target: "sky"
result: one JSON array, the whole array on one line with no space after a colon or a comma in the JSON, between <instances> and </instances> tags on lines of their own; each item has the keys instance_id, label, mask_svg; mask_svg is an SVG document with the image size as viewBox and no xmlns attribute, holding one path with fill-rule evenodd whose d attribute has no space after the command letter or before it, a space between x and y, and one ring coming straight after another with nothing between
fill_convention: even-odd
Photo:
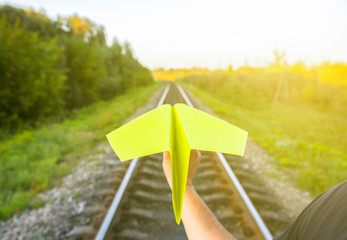
<instances>
[{"instance_id":1,"label":"sky","mask_svg":"<svg viewBox=\"0 0 347 240\"><path fill-rule=\"evenodd\" d=\"M286 60L290 63L302 60L309 64L317 64L323 61L341 62L347 62L347 0L291 0L287 1L271 0L252 1L248 0L214 0L210 1L184 0L167 1L161 0L115 0L111 1L97 0L0 0L0 4L9 4L19 7L30 7L36 10L44 9L49 18L56 19L58 15L67 16L77 14L105 27L109 45L115 37L122 43L129 42L137 59L144 65L152 69L160 67L167 68L181 68L200 67L212 69L225 68L231 65L235 68L248 64L252 66L264 66L273 60L273 50L286 51Z\"/></svg>"}]
</instances>

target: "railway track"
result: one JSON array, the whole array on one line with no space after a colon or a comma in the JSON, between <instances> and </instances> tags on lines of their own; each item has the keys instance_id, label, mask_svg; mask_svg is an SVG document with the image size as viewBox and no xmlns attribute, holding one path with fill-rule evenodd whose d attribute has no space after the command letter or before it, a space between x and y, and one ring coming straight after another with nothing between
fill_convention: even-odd
<instances>
[{"instance_id":1,"label":"railway track","mask_svg":"<svg viewBox=\"0 0 347 240\"><path fill-rule=\"evenodd\" d=\"M252 171L246 159L238 156L207 152L202 152L202 159L194 178L193 183L198 193L225 228L229 231L238 239L273 239L271 234L277 234L289 224L288 219L282 214L274 201L261 184L261 177ZM107 213L96 237L97 240L106 239L187 239L184 229L183 224L176 224L171 202L171 191L168 185L162 169L162 153L132 160L120 186ZM158 105L182 103L192 106L191 101L180 86L170 83L165 88Z\"/></svg>"}]
</instances>

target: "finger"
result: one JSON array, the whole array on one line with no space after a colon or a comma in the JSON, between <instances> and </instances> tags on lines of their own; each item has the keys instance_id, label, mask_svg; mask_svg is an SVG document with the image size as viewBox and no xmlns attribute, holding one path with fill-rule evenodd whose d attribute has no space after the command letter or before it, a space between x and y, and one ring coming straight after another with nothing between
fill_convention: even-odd
<instances>
[{"instance_id":1,"label":"finger","mask_svg":"<svg viewBox=\"0 0 347 240\"><path fill-rule=\"evenodd\" d=\"M197 158L200 160L202 155L200 154L202 153L198 150L196 150L197 154Z\"/></svg>"},{"instance_id":2,"label":"finger","mask_svg":"<svg viewBox=\"0 0 347 240\"><path fill-rule=\"evenodd\" d=\"M165 151L164 153L163 151L163 158L164 160L169 159L170 159L170 152L169 151Z\"/></svg>"},{"instance_id":3,"label":"finger","mask_svg":"<svg viewBox=\"0 0 347 240\"><path fill-rule=\"evenodd\" d=\"M191 158L194 159L200 159L201 158L201 154L200 151L192 149L191 154Z\"/></svg>"}]
</instances>

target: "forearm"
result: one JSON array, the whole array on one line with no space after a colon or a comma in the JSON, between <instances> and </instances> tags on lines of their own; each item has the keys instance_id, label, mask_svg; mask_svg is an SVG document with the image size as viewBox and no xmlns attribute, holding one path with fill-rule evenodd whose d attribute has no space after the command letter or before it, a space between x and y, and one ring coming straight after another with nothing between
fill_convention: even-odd
<instances>
[{"instance_id":1,"label":"forearm","mask_svg":"<svg viewBox=\"0 0 347 240\"><path fill-rule=\"evenodd\" d=\"M196 192L193 186L187 186L185 194L183 206L182 217L183 222L188 238L191 240L200 239L198 240L211 239L227 239L236 240L218 221L206 205L200 198Z\"/></svg>"},{"instance_id":2,"label":"forearm","mask_svg":"<svg viewBox=\"0 0 347 240\"><path fill-rule=\"evenodd\" d=\"M209 209L205 204L200 198L196 192L192 184L192 180L195 172L199 164L201 159L201 155L199 151L192 150L189 163L189 168L187 180L186 190L184 198L182 213L182 219L187 235L190 240L206 240L215 239L236 240L229 232L227 232L224 228L218 221ZM169 152L164 152L163 157L163 169L169 185L172 189L171 161Z\"/></svg>"}]
</instances>

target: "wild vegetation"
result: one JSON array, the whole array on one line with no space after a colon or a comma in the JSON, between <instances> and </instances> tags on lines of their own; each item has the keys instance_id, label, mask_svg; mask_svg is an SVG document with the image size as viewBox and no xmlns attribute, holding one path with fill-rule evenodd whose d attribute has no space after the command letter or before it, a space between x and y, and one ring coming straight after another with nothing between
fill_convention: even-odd
<instances>
[{"instance_id":1,"label":"wild vegetation","mask_svg":"<svg viewBox=\"0 0 347 240\"><path fill-rule=\"evenodd\" d=\"M38 193L51 187L70 171L80 157L92 152L94 147L105 139L105 134L115 128L154 92L158 85L153 83L151 72L145 68L134 58L129 44L120 45L115 39L110 47L106 43L103 27L96 24L87 19L76 16L62 17L54 21L42 14L29 9L19 9L9 6L0 6L0 142L0 219L6 219L14 213L40 204L36 197Z\"/></svg>"},{"instance_id":2,"label":"wild vegetation","mask_svg":"<svg viewBox=\"0 0 347 240\"><path fill-rule=\"evenodd\" d=\"M301 62L289 66L280 55L276 53L276 60L266 68L258 68L244 67L232 72L228 71L221 73L213 73L201 75L188 75L179 79L210 107L223 118L248 131L251 139L260 144L274 159L270 159L284 174L277 177L293 181L299 187L316 195L346 179L347 175L347 113L346 109L347 103L347 65L341 63L335 64L325 63L319 66L308 68Z\"/></svg>"},{"instance_id":3,"label":"wild vegetation","mask_svg":"<svg viewBox=\"0 0 347 240\"><path fill-rule=\"evenodd\" d=\"M22 211L23 209L37 206L40 202L36 196L36 194L53 186L64 176L69 173L81 157L88 158L95 150L95 146L101 143L106 144L106 140L105 135L121 125L126 118L149 98L160 85L159 83L145 87L137 88L108 101L98 102L75 111L68 119L60 123L47 125L38 129L28 130L23 131L15 135L8 140L1 142L0 147L0 219L6 219L14 213Z\"/></svg>"},{"instance_id":4,"label":"wild vegetation","mask_svg":"<svg viewBox=\"0 0 347 240\"><path fill-rule=\"evenodd\" d=\"M124 92L128 89L148 84L152 82L151 72L142 66L133 56L129 44L122 45L115 40L110 47L106 44L104 31L103 27L96 24L87 19L76 16L58 18L55 22L51 20L42 13L31 10L19 9L8 6L0 6L0 99L0 135L3 137L18 130L37 125L42 122L53 121L65 118L71 110L80 108L99 100L108 100Z\"/></svg>"}]
</instances>

